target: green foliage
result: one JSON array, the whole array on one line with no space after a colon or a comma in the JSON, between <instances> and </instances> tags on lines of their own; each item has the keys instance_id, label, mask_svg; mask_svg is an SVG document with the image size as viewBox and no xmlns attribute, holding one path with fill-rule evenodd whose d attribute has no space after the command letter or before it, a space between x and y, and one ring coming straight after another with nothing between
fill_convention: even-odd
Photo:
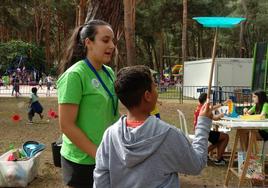
<instances>
[{"instance_id":1,"label":"green foliage","mask_svg":"<svg viewBox=\"0 0 268 188\"><path fill-rule=\"evenodd\" d=\"M250 0L188 0L187 47L187 53L188 57L201 58L211 58L211 47L213 42L214 30L210 28L204 28L191 19L192 17L199 16L228 16L247 17L247 24L245 28L244 34L248 52L247 56L251 57L254 44L257 42L268 41L268 26L267 22L268 12L268 0L258 0L254 1ZM183 9L182 0L146 0L138 4L136 11L136 30L138 59L151 66L152 57L152 53L149 53L145 45L153 47L156 51L156 61L159 61L161 39L159 34L163 32L164 38L164 50L163 54L166 56L171 56L169 63L173 64L180 63L181 51L182 25L182 13ZM233 29L220 29L219 35L217 56L221 57L240 57L240 28L239 26ZM242 7L242 2L245 2L246 7ZM177 59L172 57L178 57Z\"/></svg>"},{"instance_id":2,"label":"green foliage","mask_svg":"<svg viewBox=\"0 0 268 188\"><path fill-rule=\"evenodd\" d=\"M33 67L38 70L43 71L45 70L44 64L45 60L44 51L41 47L38 47L33 44L28 43L21 41L16 41L12 40L12 41L5 43L0 43L0 74L3 74L8 69L11 64L15 59L16 58L21 56L26 58L27 56L28 60L25 65L27 66L25 67Z\"/></svg>"},{"instance_id":3,"label":"green foliage","mask_svg":"<svg viewBox=\"0 0 268 188\"><path fill-rule=\"evenodd\" d=\"M49 6L51 14L49 39L52 62L58 62L63 48L71 31L75 27L76 7L79 1L75 0L52 0L48 1L38 0L1 0L0 7L0 25L9 30L9 36L14 39L18 38L17 33L23 34L32 31L34 40L36 36L34 34L36 29L35 16L39 17L40 43L40 47L35 46L27 43L23 45L19 42L22 47L17 49L13 40L11 47L6 43L0 44L0 52L1 70L2 72L15 57L20 54L29 55L29 51L32 51L30 61L37 67L41 68L41 63L45 64L44 60L44 56L46 13ZM164 63L170 65L182 62L181 61L182 18L183 6L182 0L146 0L137 2L136 9L136 32L137 62L140 64L145 64L153 68L160 65L160 58L162 58ZM192 20L192 17L199 16L243 16L248 18L244 33L245 43L249 52L249 57L251 57L253 47L255 42L268 41L268 26L267 22L268 12L268 0L188 0L188 18L187 41L187 53L188 57L201 58L206 58L211 57L211 49L214 33L213 29L207 29L202 27ZM221 29L219 35L219 39L217 55L224 57L239 57L240 39L240 27L232 29ZM124 37L122 37L118 45L124 46L121 49L125 48ZM56 71L53 64L51 70L46 70L47 73L52 73ZM121 50L120 54L124 62L125 56L125 51ZM62 46L58 47L57 38L60 38ZM173 56L170 58L164 58L160 54L167 56ZM61 33L58 33L59 27L61 28ZM244 1L245 6L241 6Z\"/></svg>"}]
</instances>

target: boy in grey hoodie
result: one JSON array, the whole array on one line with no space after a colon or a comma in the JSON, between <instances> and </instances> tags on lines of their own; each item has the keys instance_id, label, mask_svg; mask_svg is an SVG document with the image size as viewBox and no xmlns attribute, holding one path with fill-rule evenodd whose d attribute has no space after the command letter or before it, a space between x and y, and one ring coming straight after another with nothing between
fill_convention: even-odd
<instances>
[{"instance_id":1,"label":"boy in grey hoodie","mask_svg":"<svg viewBox=\"0 0 268 188\"><path fill-rule=\"evenodd\" d=\"M150 116L150 113L155 106L158 96L155 83L153 81L149 68L145 66L135 66L123 68L119 71L115 83L115 90L118 97L122 103L127 109L127 115L120 118L115 124L108 128L104 134L102 141L97 151L96 158L96 167L94 171L94 188L175 188L179 187L179 182L178 173L197 175L205 167L207 160L208 137L211 126L212 110L208 102L201 110L195 133L195 139L191 144L180 130L162 121L154 116Z\"/></svg>"}]
</instances>

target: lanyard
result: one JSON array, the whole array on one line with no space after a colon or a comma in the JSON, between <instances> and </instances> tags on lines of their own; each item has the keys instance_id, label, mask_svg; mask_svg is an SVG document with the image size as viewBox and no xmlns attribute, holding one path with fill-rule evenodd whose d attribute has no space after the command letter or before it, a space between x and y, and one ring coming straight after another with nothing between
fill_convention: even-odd
<instances>
[{"instance_id":1,"label":"lanyard","mask_svg":"<svg viewBox=\"0 0 268 188\"><path fill-rule=\"evenodd\" d=\"M109 96L112 100L112 103L114 114L115 117L117 113L118 102L116 102L112 94L105 84L96 70L92 65L87 58L85 59L84 60L95 75ZM102 69L110 79L113 83L114 82L110 74L104 66L102 64Z\"/></svg>"}]
</instances>

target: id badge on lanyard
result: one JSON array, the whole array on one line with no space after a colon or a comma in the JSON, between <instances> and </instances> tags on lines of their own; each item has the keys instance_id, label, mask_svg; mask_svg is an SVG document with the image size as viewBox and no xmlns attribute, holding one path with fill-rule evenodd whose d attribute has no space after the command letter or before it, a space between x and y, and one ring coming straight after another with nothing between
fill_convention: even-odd
<instances>
[{"instance_id":1,"label":"id badge on lanyard","mask_svg":"<svg viewBox=\"0 0 268 188\"><path fill-rule=\"evenodd\" d=\"M117 113L118 104L115 100L111 92L105 84L96 70L92 65L87 58L85 59L84 60L95 75L100 83L111 99L112 101L112 103L114 115L115 117ZM102 64L102 69L106 74L113 83L113 80L110 74L104 66Z\"/></svg>"}]
</instances>

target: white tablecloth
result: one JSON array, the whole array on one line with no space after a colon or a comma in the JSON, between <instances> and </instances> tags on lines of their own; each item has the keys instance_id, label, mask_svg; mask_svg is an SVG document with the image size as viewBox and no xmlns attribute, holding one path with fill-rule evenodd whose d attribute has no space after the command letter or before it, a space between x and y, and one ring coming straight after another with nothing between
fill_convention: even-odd
<instances>
[{"instance_id":1,"label":"white tablecloth","mask_svg":"<svg viewBox=\"0 0 268 188\"><path fill-rule=\"evenodd\" d=\"M238 118L225 118L224 120L214 121L212 122L220 126L231 128L248 129L268 129L268 119L256 121L252 121L250 120L248 121L242 120Z\"/></svg>"}]
</instances>

